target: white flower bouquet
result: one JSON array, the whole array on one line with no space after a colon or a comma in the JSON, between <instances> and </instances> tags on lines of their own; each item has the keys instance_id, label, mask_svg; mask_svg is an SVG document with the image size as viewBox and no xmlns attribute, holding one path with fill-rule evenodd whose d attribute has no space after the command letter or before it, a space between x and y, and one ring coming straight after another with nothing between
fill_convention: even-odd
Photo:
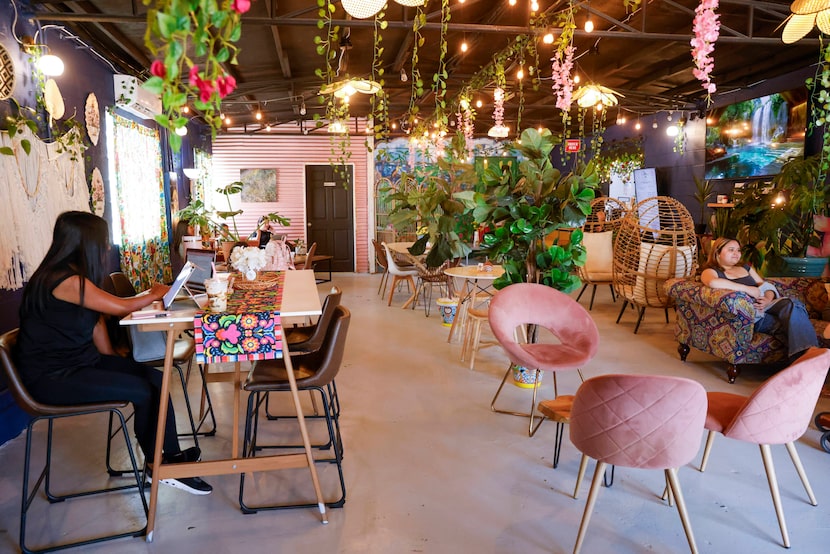
<instances>
[{"instance_id":1,"label":"white flower bouquet","mask_svg":"<svg viewBox=\"0 0 830 554\"><path fill-rule=\"evenodd\" d=\"M243 274L247 280L256 280L257 272L266 266L267 260L265 251L257 247L241 247L233 248L230 258L230 262L232 267Z\"/></svg>"}]
</instances>

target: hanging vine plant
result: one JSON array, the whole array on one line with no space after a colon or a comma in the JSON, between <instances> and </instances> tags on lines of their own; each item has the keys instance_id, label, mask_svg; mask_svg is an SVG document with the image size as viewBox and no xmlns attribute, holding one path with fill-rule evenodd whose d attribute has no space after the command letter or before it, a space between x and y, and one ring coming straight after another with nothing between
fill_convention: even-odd
<instances>
[{"instance_id":1,"label":"hanging vine plant","mask_svg":"<svg viewBox=\"0 0 830 554\"><path fill-rule=\"evenodd\" d=\"M380 91L371 97L370 106L371 131L376 140L384 140L388 135L388 104L384 89L385 82L382 56L384 51L382 44L383 39L381 31L387 29L387 23L385 19L385 8L383 8L374 16L374 26L373 56L371 68L371 79L380 85ZM372 149L367 137L366 146L371 153Z\"/></svg>"},{"instance_id":2,"label":"hanging vine plant","mask_svg":"<svg viewBox=\"0 0 830 554\"><path fill-rule=\"evenodd\" d=\"M437 70L433 77L433 91L435 99L435 112L432 118L433 122L437 123L439 131L446 131L448 124L448 118L446 108L446 91L448 74L446 64L446 57L448 49L447 38L448 25L451 18L451 13L449 0L441 0L441 25L439 45L439 57Z\"/></svg>"},{"instance_id":3,"label":"hanging vine plant","mask_svg":"<svg viewBox=\"0 0 830 554\"><path fill-rule=\"evenodd\" d=\"M418 65L419 59L419 48L424 45L425 39L421 31L426 24L426 14L425 10L428 3L428 0L423 5L416 8L416 14L413 21L413 33L414 37L413 48L411 59L411 92L408 113L409 123L410 127L414 127L419 109L416 101L424 95L424 85Z\"/></svg>"},{"instance_id":4,"label":"hanging vine plant","mask_svg":"<svg viewBox=\"0 0 830 554\"><path fill-rule=\"evenodd\" d=\"M147 28L144 38L146 47L156 58L149 67L152 76L143 86L150 91L161 95L163 113L154 117L157 123L171 131L186 126L188 119L181 110L191 101L215 133L222 125L220 114L221 100L236 89L236 79L228 71L226 64L237 65L238 47L234 44L242 37L241 15L250 9L251 0L187 0L143 0L144 5L152 5L147 14ZM174 151L180 150L182 138L174 132L170 132L167 138Z\"/></svg>"}]
</instances>

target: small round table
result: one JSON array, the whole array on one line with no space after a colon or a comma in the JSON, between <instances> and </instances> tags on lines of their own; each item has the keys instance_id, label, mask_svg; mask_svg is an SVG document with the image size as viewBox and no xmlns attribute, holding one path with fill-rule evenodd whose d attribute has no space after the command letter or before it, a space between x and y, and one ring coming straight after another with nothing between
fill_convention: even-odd
<instances>
[{"instance_id":1,"label":"small round table","mask_svg":"<svg viewBox=\"0 0 830 554\"><path fill-rule=\"evenodd\" d=\"M444 270L445 274L451 277L464 279L464 285L459 296L456 312L456 316L450 329L448 338L448 342L452 341L459 318L462 312L462 307L473 295L477 290L483 292L492 286L492 282L499 277L504 274L504 268L500 265L495 265L489 266L491 270L479 270L478 266L472 265L464 266L451 267ZM480 281L484 285L479 285Z\"/></svg>"}]
</instances>

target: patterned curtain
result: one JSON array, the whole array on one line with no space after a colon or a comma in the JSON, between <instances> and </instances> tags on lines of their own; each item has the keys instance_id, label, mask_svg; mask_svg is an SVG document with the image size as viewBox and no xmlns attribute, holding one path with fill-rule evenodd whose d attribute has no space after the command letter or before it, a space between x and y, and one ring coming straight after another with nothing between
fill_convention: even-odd
<instances>
[{"instance_id":1,"label":"patterned curtain","mask_svg":"<svg viewBox=\"0 0 830 554\"><path fill-rule=\"evenodd\" d=\"M157 282L170 282L172 277L167 227L159 134L157 130L148 128L113 114L114 171L121 228L121 269L130 279L136 290L143 290Z\"/></svg>"}]
</instances>

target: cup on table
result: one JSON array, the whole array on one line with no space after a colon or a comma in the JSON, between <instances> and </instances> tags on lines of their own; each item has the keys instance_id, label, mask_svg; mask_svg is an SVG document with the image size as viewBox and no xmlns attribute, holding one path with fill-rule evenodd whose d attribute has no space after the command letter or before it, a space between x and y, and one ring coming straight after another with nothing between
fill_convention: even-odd
<instances>
[{"instance_id":1,"label":"cup on table","mask_svg":"<svg viewBox=\"0 0 830 554\"><path fill-rule=\"evenodd\" d=\"M213 278L214 279L218 279L223 281L227 283L227 287L226 288L227 294L231 294L233 292L232 285L233 285L232 274L229 272L215 272Z\"/></svg>"},{"instance_id":2,"label":"cup on table","mask_svg":"<svg viewBox=\"0 0 830 554\"><path fill-rule=\"evenodd\" d=\"M215 313L224 312L227 308L227 298L229 281L225 279L211 278L204 281L208 302L207 306L209 311Z\"/></svg>"}]
</instances>

